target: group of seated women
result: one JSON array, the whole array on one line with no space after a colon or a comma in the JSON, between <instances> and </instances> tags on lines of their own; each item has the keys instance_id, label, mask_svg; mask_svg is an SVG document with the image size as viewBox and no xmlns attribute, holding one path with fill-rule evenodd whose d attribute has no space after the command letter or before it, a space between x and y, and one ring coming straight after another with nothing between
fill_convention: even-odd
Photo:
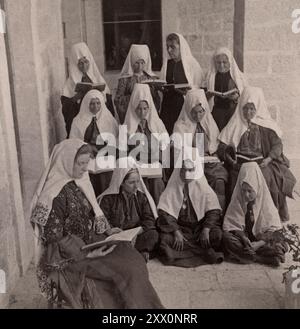
<instances>
[{"instance_id":1,"label":"group of seated women","mask_svg":"<svg viewBox=\"0 0 300 329\"><path fill-rule=\"evenodd\" d=\"M181 34L173 33L166 38L168 57L164 62L161 78L168 84L173 84L173 88L165 88L163 84L144 83L158 79L152 71L150 51L146 45L132 45L121 73L113 103L109 88L100 73L90 52L83 42L72 47L70 62L70 76L65 85L62 101L68 139L55 146L33 200L31 221L35 230L39 281L42 292L51 300L53 285L58 288L72 307L81 308L83 292L91 307L110 308L159 308L163 307L149 280L146 264L149 259L156 257L165 265L195 267L204 264L220 263L225 260L241 263L254 262L276 266L285 261L286 246L277 233L282 227L282 223L289 220L286 197L292 197L295 179L289 168L289 162L284 155L280 129L269 113L262 89L248 85L229 50L225 48L218 49L212 58L211 65L206 76L192 54L187 42ZM117 233L137 227L141 229L134 242L120 242L85 252L81 247ZM111 171L95 172L88 170L90 162L99 155L114 155L115 165ZM85 93L74 91L78 82L105 83L103 92L93 89ZM142 173L142 164L160 163L162 170L159 176L148 176ZM123 139L118 140L122 126L126 128L125 154ZM119 143L113 142L109 136L113 136Z\"/></svg>"}]
</instances>

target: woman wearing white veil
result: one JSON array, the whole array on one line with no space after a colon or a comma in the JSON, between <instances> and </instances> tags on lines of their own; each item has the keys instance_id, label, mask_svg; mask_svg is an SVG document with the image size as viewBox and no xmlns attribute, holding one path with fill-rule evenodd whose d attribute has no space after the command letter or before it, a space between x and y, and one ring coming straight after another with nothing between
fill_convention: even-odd
<instances>
[{"instance_id":1,"label":"woman wearing white veil","mask_svg":"<svg viewBox=\"0 0 300 329\"><path fill-rule=\"evenodd\" d=\"M239 102L238 108L227 125L219 135L220 144L218 150L219 157L224 161L229 171L229 192L232 193L237 179L238 173L243 162L255 161L259 163L263 174L270 191L273 201L279 212L282 221L288 221L289 217L286 196L293 198L293 191L296 180L289 168L289 161L283 153L283 146L281 138L282 132L277 123L272 119L266 103L262 88L248 86L244 89Z\"/></svg>"},{"instance_id":2,"label":"woman wearing white veil","mask_svg":"<svg viewBox=\"0 0 300 329\"><path fill-rule=\"evenodd\" d=\"M83 92L75 92L76 84L80 82L105 84L105 89L103 93L108 106L111 112L114 113L112 105L111 94L110 90L99 70L93 57L86 43L82 42L73 45L70 52L69 71L69 76L65 83L61 99L62 105L62 110L65 120L67 134L67 138L69 135L73 119L79 112L81 101L85 95Z\"/></svg>"},{"instance_id":3,"label":"woman wearing white veil","mask_svg":"<svg viewBox=\"0 0 300 329\"><path fill-rule=\"evenodd\" d=\"M136 249L142 254L147 262L150 256L154 257L159 238L156 228L157 209L154 202L144 183L140 173L139 167L133 158L129 157L119 159L113 173L110 185L98 198L98 202L109 222L112 227L124 230L141 226L143 230L138 236L135 245Z\"/></svg>"},{"instance_id":4,"label":"woman wearing white veil","mask_svg":"<svg viewBox=\"0 0 300 329\"><path fill-rule=\"evenodd\" d=\"M132 92L136 83L140 83L146 80L153 79L158 79L155 75L152 70L152 62L149 49L147 45L132 44L124 64L119 78L118 83L116 94L114 100L120 123L123 124ZM160 107L160 98L158 93L156 89L151 85L151 92L157 111L159 111Z\"/></svg>"},{"instance_id":5,"label":"woman wearing white veil","mask_svg":"<svg viewBox=\"0 0 300 329\"><path fill-rule=\"evenodd\" d=\"M220 131L224 128L232 116L237 106L238 99L247 83L247 81L244 75L240 70L231 52L228 48L222 47L217 49L211 60L210 68L207 74L205 83L207 90L207 96L212 114ZM218 96L214 96L210 91L226 92L235 88L238 90L233 94L223 98Z\"/></svg>"},{"instance_id":6,"label":"woman wearing white veil","mask_svg":"<svg viewBox=\"0 0 300 329\"><path fill-rule=\"evenodd\" d=\"M148 278L148 272L144 261L137 251L127 242L122 242L117 245L101 247L90 252L82 251L81 247L94 242L105 239L109 235L114 234L115 230L110 227L98 204L86 171L90 156L89 147L82 141L78 139L68 139L55 146L47 166L40 180L31 205L31 220L37 240L36 247L36 254L38 282L42 293L50 302L54 302L55 290L71 308L83 308L87 301L89 308L162 308L161 303ZM85 295L84 301L81 294Z\"/></svg>"},{"instance_id":7,"label":"woman wearing white veil","mask_svg":"<svg viewBox=\"0 0 300 329\"><path fill-rule=\"evenodd\" d=\"M229 260L241 263L247 263L256 262L275 266L279 266L280 262L284 262L284 255L287 251L285 243L280 238L280 234L276 235L276 231L280 230L282 226L278 212L273 202L267 185L259 167L256 162L250 162L242 165L231 201L225 214L223 226L223 243L226 255Z\"/></svg>"},{"instance_id":8,"label":"woman wearing white veil","mask_svg":"<svg viewBox=\"0 0 300 329\"><path fill-rule=\"evenodd\" d=\"M161 73L161 79L165 81L169 84L188 84L192 88L197 88L201 87L203 80L203 73L199 64L192 54L189 46L185 38L180 33L172 33L167 36L166 43L168 55L169 56L165 57ZM185 92L179 89L172 90L165 90L163 93L163 97L160 115L166 127L170 136L172 134L174 125L177 119L183 105Z\"/></svg>"},{"instance_id":9,"label":"woman wearing white veil","mask_svg":"<svg viewBox=\"0 0 300 329\"><path fill-rule=\"evenodd\" d=\"M202 157L213 156L216 158L216 154L219 142L218 140L219 132L218 128L211 114L207 100L203 89L190 90L186 95L183 107L178 119L175 124L172 139L180 138L183 140L185 137L187 142L191 143L190 147L198 147L199 153ZM209 184L213 189L217 195L222 209L224 210L226 206L225 193L225 185L228 179L228 173L220 161L218 162L206 162L204 165L204 172ZM190 137L189 142L186 137Z\"/></svg>"}]
</instances>

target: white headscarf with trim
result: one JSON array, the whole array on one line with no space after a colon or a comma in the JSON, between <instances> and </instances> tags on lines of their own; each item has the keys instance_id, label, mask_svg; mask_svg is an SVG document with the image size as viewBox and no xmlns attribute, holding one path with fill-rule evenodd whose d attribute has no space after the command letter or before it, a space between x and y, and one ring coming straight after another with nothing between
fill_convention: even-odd
<instances>
[{"instance_id":1,"label":"white headscarf with trim","mask_svg":"<svg viewBox=\"0 0 300 329\"><path fill-rule=\"evenodd\" d=\"M83 192L89 201L94 211L96 217L104 215L97 202L96 197L87 172L79 179L73 179L73 168L76 155L78 151L85 143L78 139L67 139L55 146L53 150L47 165L40 179L31 204L31 223L33 224L36 238L35 244L36 250L35 250L37 258L40 256L41 246L41 242L40 238L43 228L47 223L49 215L51 211L54 198L58 196L64 186L69 182L74 180L76 184Z\"/></svg>"},{"instance_id":2,"label":"white headscarf with trim","mask_svg":"<svg viewBox=\"0 0 300 329\"><path fill-rule=\"evenodd\" d=\"M155 133L160 135L155 135L158 139L163 145L162 148L165 148L169 143L169 136L164 124L158 115L150 90L149 86L146 84L142 84L136 83L134 87L133 91L131 95L130 100L124 122L124 125L127 125L127 128L129 136L136 133L140 120L136 113L136 109L141 101L147 101L149 108L147 119L148 126L151 133Z\"/></svg>"},{"instance_id":3,"label":"white headscarf with trim","mask_svg":"<svg viewBox=\"0 0 300 329\"><path fill-rule=\"evenodd\" d=\"M217 196L208 183L203 173L202 163L197 150L198 149L192 148L192 156L185 156L182 158L191 160L194 164L196 173L194 177L201 177L195 179L188 184L189 190L189 197L197 216L198 222L202 219L208 211L216 209L222 210L221 209ZM163 210L175 218L178 219L179 214L183 204L184 192L184 183L180 176L180 168L175 168L165 189L160 198L157 208Z\"/></svg>"},{"instance_id":4,"label":"white headscarf with trim","mask_svg":"<svg viewBox=\"0 0 300 329\"><path fill-rule=\"evenodd\" d=\"M181 58L185 74L189 84L193 88L200 88L203 82L204 77L202 69L200 65L193 55L192 56L191 50L186 40L182 35L178 33L173 33L178 36L180 43L180 48ZM171 58L167 55L164 60L163 66L161 72L161 79L166 81L167 65L169 59Z\"/></svg>"},{"instance_id":5,"label":"white headscarf with trim","mask_svg":"<svg viewBox=\"0 0 300 329\"><path fill-rule=\"evenodd\" d=\"M152 62L149 49L147 45L144 45L132 44L124 64L119 78L130 77L134 75L133 66L138 60L144 60L145 63L144 70L142 70L152 77L156 75L152 72Z\"/></svg>"},{"instance_id":6,"label":"white headscarf with trim","mask_svg":"<svg viewBox=\"0 0 300 329\"><path fill-rule=\"evenodd\" d=\"M228 48L224 47L220 47L222 48L217 49L213 56L211 60L210 67L206 77L206 86L208 90L213 91L215 90L215 77L217 72L215 62L215 60L218 55L225 54L228 58L230 65L230 71L231 77L234 81L238 89L240 94L244 91L243 90L248 84L247 80L243 72L241 72L231 52ZM214 104L214 97L210 97L212 98L209 101L210 108L212 111Z\"/></svg>"},{"instance_id":7,"label":"white headscarf with trim","mask_svg":"<svg viewBox=\"0 0 300 329\"><path fill-rule=\"evenodd\" d=\"M275 206L260 168L259 167L256 162L249 162L242 165L232 197L224 218L223 229L225 231L240 230L244 231L245 227L245 217L247 210L247 203L243 200L242 185L244 182L252 187L256 194L256 198L253 207L254 218L255 222L252 231L255 237L258 237L268 231L275 231L281 229L282 226L278 212Z\"/></svg>"},{"instance_id":8,"label":"white headscarf with trim","mask_svg":"<svg viewBox=\"0 0 300 329\"><path fill-rule=\"evenodd\" d=\"M157 217L157 211L155 203L152 197L146 187L141 176L137 162L131 157L125 157L123 158L119 158L116 163L116 168L114 169L110 184L109 186L97 199L99 206L101 203L101 201L105 195L119 194L121 186L123 182L125 177L131 169L136 169L139 175L140 181L139 191L145 194L147 198L151 208L153 214L156 219Z\"/></svg>"},{"instance_id":9,"label":"white headscarf with trim","mask_svg":"<svg viewBox=\"0 0 300 329\"><path fill-rule=\"evenodd\" d=\"M106 94L110 94L110 90L104 78L100 73L93 56L90 51L86 43L82 42L73 45L71 49L70 55L69 66L69 77L66 82L64 86L63 92L63 96L70 98L75 95L75 87L77 83L81 82L83 74L78 68L78 60L85 56L89 61L89 68L87 74L93 83L106 84L105 89L103 93Z\"/></svg>"},{"instance_id":10,"label":"white headscarf with trim","mask_svg":"<svg viewBox=\"0 0 300 329\"><path fill-rule=\"evenodd\" d=\"M203 128L208 139L208 146L210 154L214 154L217 150L219 142L218 143L219 130L214 119L211 114L209 106L203 89L196 89L188 92L186 95L182 109L177 121L175 122L173 133L181 134L182 139L185 133L190 133L194 134L197 126L197 123L192 119L191 114L192 109L196 106L200 104L205 110L205 114L201 121L201 125Z\"/></svg>"},{"instance_id":11,"label":"white headscarf with trim","mask_svg":"<svg viewBox=\"0 0 300 329\"><path fill-rule=\"evenodd\" d=\"M281 139L282 135L282 132L276 122L272 119L266 103L262 89L257 87L248 86L244 90L241 96L239 101L238 108L233 115L226 127L222 131L219 136L219 140L224 143L228 145L233 145L236 149L238 146L241 138L248 128L248 124L243 115L243 108L245 104L250 103L254 103L256 110L256 116L250 121L258 125L273 130Z\"/></svg>"},{"instance_id":12,"label":"white headscarf with trim","mask_svg":"<svg viewBox=\"0 0 300 329\"><path fill-rule=\"evenodd\" d=\"M70 134L70 138L78 138L84 141L84 136L87 128L90 124L94 115L90 111L89 106L92 99L97 98L101 101L101 107L100 111L96 115L96 123L100 133L100 135L104 133L109 133L113 135L117 138L118 134L118 123L107 108L105 102L103 95L100 91L96 90L90 90L85 96L82 101L79 114L74 118L72 124Z\"/></svg>"}]
</instances>

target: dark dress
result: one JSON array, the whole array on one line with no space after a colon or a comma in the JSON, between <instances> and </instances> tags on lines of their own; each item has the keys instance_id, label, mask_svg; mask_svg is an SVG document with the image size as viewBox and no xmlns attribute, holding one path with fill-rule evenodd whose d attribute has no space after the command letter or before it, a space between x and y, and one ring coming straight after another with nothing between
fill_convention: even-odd
<instances>
[{"instance_id":1,"label":"dark dress","mask_svg":"<svg viewBox=\"0 0 300 329\"><path fill-rule=\"evenodd\" d=\"M164 92L163 97L160 116L169 134L172 135L175 122L176 122L181 111L184 101L184 96L176 90L169 90ZM188 83L184 70L182 61L176 62L172 59L170 59L167 64L166 81L169 84L177 84Z\"/></svg>"},{"instance_id":2,"label":"dark dress","mask_svg":"<svg viewBox=\"0 0 300 329\"><path fill-rule=\"evenodd\" d=\"M209 263L218 263L223 260L223 256L220 250L222 236L220 210L211 210L206 213L204 218L198 221L197 217L189 197L186 197L177 219L172 216L163 210L159 210L159 215L157 225L161 233L160 237L161 239L159 250L159 258L163 264L184 267L194 267ZM184 243L183 251L178 251L173 248L174 238L174 232L179 229L187 240ZM203 249L197 240L205 227L210 229L209 236L211 248Z\"/></svg>"},{"instance_id":3,"label":"dark dress","mask_svg":"<svg viewBox=\"0 0 300 329\"><path fill-rule=\"evenodd\" d=\"M272 162L266 167L261 169L262 172L267 184L274 203L279 212L281 221L289 221L289 216L286 199L286 196L293 198L292 194L296 181L294 176L289 169L289 160L284 155L282 141L273 130L253 124L251 124L250 129L244 133L237 148L237 152L250 157L262 155L263 158L272 157ZM234 189L242 162L238 162L236 165L232 166L228 164L229 173L228 196L230 199ZM223 143L220 143L218 151L219 157L224 161L226 161L226 152L234 156L235 150L231 147Z\"/></svg>"},{"instance_id":4,"label":"dark dress","mask_svg":"<svg viewBox=\"0 0 300 329\"><path fill-rule=\"evenodd\" d=\"M138 251L143 252L155 252L158 243L159 235L156 229L156 221L154 217L147 198L145 194L139 191L135 194L130 195L123 191L118 194L108 195L104 196L100 203L100 207L104 213L109 222L112 227L117 227L123 230L134 228L140 226L143 228L143 233L138 235L135 246Z\"/></svg>"},{"instance_id":5,"label":"dark dress","mask_svg":"<svg viewBox=\"0 0 300 329\"><path fill-rule=\"evenodd\" d=\"M159 149L159 141L153 137L149 128L146 119L143 127L141 123L138 126L136 133L142 134L145 139L146 147L142 147L138 140L133 146L134 141L131 142L129 138L129 143L128 148L129 152L136 147L139 146L140 149L142 149L141 154L137 155L137 161L141 161L141 162L150 164L154 162L157 162L161 160L161 153ZM143 181L151 195L156 205L158 204L160 197L165 188L165 185L162 177L151 178L143 177ZM145 155L144 159L148 161L142 161L143 155ZM154 159L151 155L153 149L153 153Z\"/></svg>"},{"instance_id":6,"label":"dark dress","mask_svg":"<svg viewBox=\"0 0 300 329\"><path fill-rule=\"evenodd\" d=\"M90 124L86 129L84 136L84 142L88 143L91 147L93 151L93 157L97 157L97 152L106 146L107 146L107 143L103 143L103 145L97 145L97 139L100 134L96 121L96 117L93 117L93 118ZM108 171L110 172L107 172L95 174L90 173L89 175L96 197L97 197L106 190L109 186L111 179L112 175L112 171Z\"/></svg>"},{"instance_id":7,"label":"dark dress","mask_svg":"<svg viewBox=\"0 0 300 329\"><path fill-rule=\"evenodd\" d=\"M214 106L212 111L212 115L220 131L226 126L235 111L237 104L238 103L227 98L223 98L216 96L214 98ZM224 73L217 72L215 78L215 91L224 92L237 88L235 83L232 78L229 71Z\"/></svg>"},{"instance_id":8,"label":"dark dress","mask_svg":"<svg viewBox=\"0 0 300 329\"><path fill-rule=\"evenodd\" d=\"M115 249L106 256L90 259L86 258L86 253L79 249L84 245L105 238L104 234L94 234L103 223L95 223L93 209L81 190L73 181L66 184L58 195L53 201L53 206L43 232L43 238L45 251L40 261L37 273L41 291L48 299L52 299L50 279L59 287L65 299L72 308L83 308L81 296L84 290L89 304L92 308L162 308L161 303L148 278L148 272L144 260L128 242L119 243Z\"/></svg>"}]
</instances>

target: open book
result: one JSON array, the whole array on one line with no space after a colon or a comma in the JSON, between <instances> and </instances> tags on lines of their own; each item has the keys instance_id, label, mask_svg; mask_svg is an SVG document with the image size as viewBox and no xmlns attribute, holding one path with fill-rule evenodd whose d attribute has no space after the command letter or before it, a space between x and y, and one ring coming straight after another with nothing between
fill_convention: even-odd
<instances>
[{"instance_id":1,"label":"open book","mask_svg":"<svg viewBox=\"0 0 300 329\"><path fill-rule=\"evenodd\" d=\"M183 83L181 84L167 84L163 85L164 88L168 90L177 89L192 89L192 87L187 83Z\"/></svg>"},{"instance_id":2,"label":"open book","mask_svg":"<svg viewBox=\"0 0 300 329\"><path fill-rule=\"evenodd\" d=\"M116 244L120 242L132 242L138 234L142 231L142 227L140 226L135 228L122 231L119 233L114 234L109 236L105 239L101 241L95 242L81 247L81 250L91 250L106 245L111 245Z\"/></svg>"},{"instance_id":3,"label":"open book","mask_svg":"<svg viewBox=\"0 0 300 329\"><path fill-rule=\"evenodd\" d=\"M220 161L218 157L214 156L204 156L204 163L219 163Z\"/></svg>"},{"instance_id":4,"label":"open book","mask_svg":"<svg viewBox=\"0 0 300 329\"><path fill-rule=\"evenodd\" d=\"M155 79L148 79L141 82L143 84L147 84L152 85L158 87L165 86L163 85L167 84L165 80Z\"/></svg>"},{"instance_id":5,"label":"open book","mask_svg":"<svg viewBox=\"0 0 300 329\"><path fill-rule=\"evenodd\" d=\"M139 162L139 170L142 177L149 178L161 178L162 176L162 167L160 163L158 162L153 163L149 164L143 164Z\"/></svg>"},{"instance_id":6,"label":"open book","mask_svg":"<svg viewBox=\"0 0 300 329\"><path fill-rule=\"evenodd\" d=\"M226 92L210 91L210 90L207 92L214 94L212 95L217 96L223 98L228 98L226 97L230 96L235 93L239 91L237 90L239 89L235 88L233 89L232 89Z\"/></svg>"},{"instance_id":7,"label":"open book","mask_svg":"<svg viewBox=\"0 0 300 329\"><path fill-rule=\"evenodd\" d=\"M236 154L237 160L241 163L248 162L252 162L254 161L260 163L264 158L263 156L253 157L249 157L244 155L238 154Z\"/></svg>"},{"instance_id":8,"label":"open book","mask_svg":"<svg viewBox=\"0 0 300 329\"><path fill-rule=\"evenodd\" d=\"M115 167L115 158L112 156L106 156L104 161L104 157L100 157L94 158L96 159L91 158L88 164L88 171L91 173L95 174L113 171ZM102 160L103 158L103 162Z\"/></svg>"},{"instance_id":9,"label":"open book","mask_svg":"<svg viewBox=\"0 0 300 329\"><path fill-rule=\"evenodd\" d=\"M76 84L75 90L76 94L78 92L86 93L91 90L94 89L96 89L102 92L105 90L106 84L95 84L87 82L80 82Z\"/></svg>"}]
</instances>

